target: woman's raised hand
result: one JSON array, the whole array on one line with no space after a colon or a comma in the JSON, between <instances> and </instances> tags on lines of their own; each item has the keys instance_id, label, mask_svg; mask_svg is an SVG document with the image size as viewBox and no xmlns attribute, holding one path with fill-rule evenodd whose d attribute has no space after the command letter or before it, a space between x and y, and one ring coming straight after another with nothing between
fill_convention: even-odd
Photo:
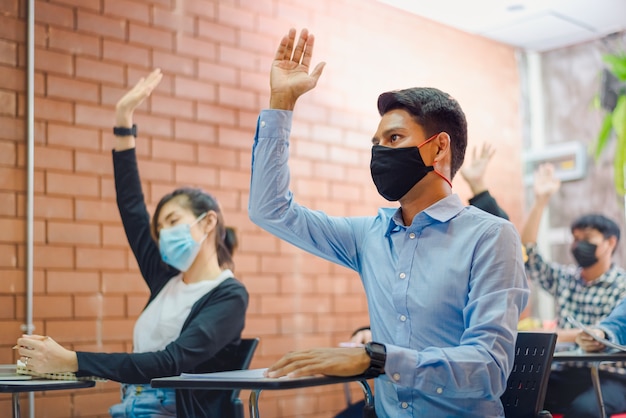
<instances>
[{"instance_id":1,"label":"woman's raised hand","mask_svg":"<svg viewBox=\"0 0 626 418\"><path fill-rule=\"evenodd\" d=\"M155 69L146 77L139 80L132 89L127 92L116 104L116 126L132 127L132 116L135 109L149 96L159 83L163 76L160 69Z\"/></svg>"}]
</instances>

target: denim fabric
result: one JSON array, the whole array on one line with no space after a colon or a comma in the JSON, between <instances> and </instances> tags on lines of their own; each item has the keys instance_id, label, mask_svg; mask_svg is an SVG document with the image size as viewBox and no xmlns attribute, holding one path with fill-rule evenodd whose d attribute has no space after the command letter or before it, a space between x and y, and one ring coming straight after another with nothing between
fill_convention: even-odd
<instances>
[{"instance_id":1,"label":"denim fabric","mask_svg":"<svg viewBox=\"0 0 626 418\"><path fill-rule=\"evenodd\" d=\"M165 418L176 417L175 390L171 389L159 389L151 388L150 385L134 385L122 384L121 389L121 403L112 406L109 411L112 418Z\"/></svg>"}]
</instances>

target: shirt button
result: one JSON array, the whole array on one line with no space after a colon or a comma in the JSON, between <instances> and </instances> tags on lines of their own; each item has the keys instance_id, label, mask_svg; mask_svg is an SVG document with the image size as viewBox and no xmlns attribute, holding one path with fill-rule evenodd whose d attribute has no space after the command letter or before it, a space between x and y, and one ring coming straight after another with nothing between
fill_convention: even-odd
<instances>
[{"instance_id":1,"label":"shirt button","mask_svg":"<svg viewBox=\"0 0 626 418\"><path fill-rule=\"evenodd\" d=\"M406 402L402 402L401 406L403 409L407 409L408 407L408 403Z\"/></svg>"},{"instance_id":2,"label":"shirt button","mask_svg":"<svg viewBox=\"0 0 626 418\"><path fill-rule=\"evenodd\" d=\"M266 125L265 121L261 121L260 124L260 125L262 128L266 126Z\"/></svg>"},{"instance_id":3,"label":"shirt button","mask_svg":"<svg viewBox=\"0 0 626 418\"><path fill-rule=\"evenodd\" d=\"M399 381L400 379L400 375L399 373L395 373L393 374L393 378L395 381Z\"/></svg>"},{"instance_id":4,"label":"shirt button","mask_svg":"<svg viewBox=\"0 0 626 418\"><path fill-rule=\"evenodd\" d=\"M399 279L403 279L406 278L406 274L404 273L400 273L399 277L401 278Z\"/></svg>"},{"instance_id":5,"label":"shirt button","mask_svg":"<svg viewBox=\"0 0 626 418\"><path fill-rule=\"evenodd\" d=\"M406 319L406 316L402 315L401 314L400 319L402 322L406 321L407 317Z\"/></svg>"},{"instance_id":6,"label":"shirt button","mask_svg":"<svg viewBox=\"0 0 626 418\"><path fill-rule=\"evenodd\" d=\"M437 388L436 391L439 395L440 394L443 392L443 389L441 388Z\"/></svg>"},{"instance_id":7,"label":"shirt button","mask_svg":"<svg viewBox=\"0 0 626 418\"><path fill-rule=\"evenodd\" d=\"M414 239L416 237L415 233L410 233L409 235L410 239Z\"/></svg>"}]
</instances>

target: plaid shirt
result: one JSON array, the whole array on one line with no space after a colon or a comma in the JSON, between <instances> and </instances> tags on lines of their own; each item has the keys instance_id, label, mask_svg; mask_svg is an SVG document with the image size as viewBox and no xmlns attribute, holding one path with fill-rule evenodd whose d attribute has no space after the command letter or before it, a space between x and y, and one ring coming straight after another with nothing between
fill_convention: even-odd
<instances>
[{"instance_id":1,"label":"plaid shirt","mask_svg":"<svg viewBox=\"0 0 626 418\"><path fill-rule=\"evenodd\" d=\"M527 257L526 270L529 277L533 282L538 284L555 298L558 327L562 329L570 329L575 327L566 320L567 316L571 315L583 324L593 326L609 315L621 300L626 297L626 271L614 265L607 271L593 282L585 282L581 276L581 268L574 265L565 265L545 262L537 251L536 244L526 245ZM626 369L602 365L600 369L626 374ZM625 363L621 363L622 368Z\"/></svg>"}]
</instances>

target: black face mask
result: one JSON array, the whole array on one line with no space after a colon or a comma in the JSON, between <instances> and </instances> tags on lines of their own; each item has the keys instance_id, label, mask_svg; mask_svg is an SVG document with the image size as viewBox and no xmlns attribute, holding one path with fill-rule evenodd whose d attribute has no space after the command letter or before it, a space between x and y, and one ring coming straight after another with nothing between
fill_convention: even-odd
<instances>
[{"instance_id":1,"label":"black face mask","mask_svg":"<svg viewBox=\"0 0 626 418\"><path fill-rule=\"evenodd\" d=\"M587 241L579 241L575 243L571 250L573 256L577 262L580 267L585 268L589 267L598 262L598 259L595 254L597 247L598 246Z\"/></svg>"},{"instance_id":2,"label":"black face mask","mask_svg":"<svg viewBox=\"0 0 626 418\"><path fill-rule=\"evenodd\" d=\"M417 147L393 148L377 145L372 146L372 154L370 168L373 181L380 195L389 201L399 201L416 184L426 176L429 172L434 170L434 166L426 166Z\"/></svg>"}]
</instances>

